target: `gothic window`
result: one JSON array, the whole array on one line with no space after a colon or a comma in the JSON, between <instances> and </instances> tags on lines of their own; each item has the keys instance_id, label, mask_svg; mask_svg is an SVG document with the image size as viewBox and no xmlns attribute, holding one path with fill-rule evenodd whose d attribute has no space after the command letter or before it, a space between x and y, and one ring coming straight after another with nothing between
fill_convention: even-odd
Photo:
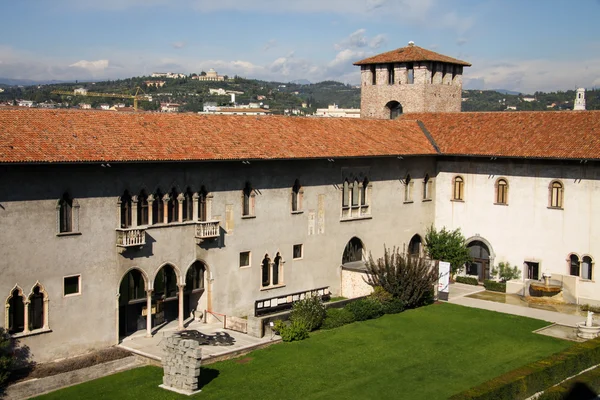
<instances>
[{"instance_id":1,"label":"gothic window","mask_svg":"<svg viewBox=\"0 0 600 400\"><path fill-rule=\"evenodd\" d=\"M564 190L563 185L560 181L552 181L549 187L549 207L551 208L562 209L563 207Z\"/></svg>"},{"instance_id":2,"label":"gothic window","mask_svg":"<svg viewBox=\"0 0 600 400\"><path fill-rule=\"evenodd\" d=\"M204 186L202 186L198 194L198 217L199 221L206 221L208 220L207 205L207 192Z\"/></svg>"},{"instance_id":3,"label":"gothic window","mask_svg":"<svg viewBox=\"0 0 600 400\"><path fill-rule=\"evenodd\" d=\"M59 232L62 233L69 232L73 232L73 201L70 197L68 193L65 193L59 202Z\"/></svg>"},{"instance_id":4,"label":"gothic window","mask_svg":"<svg viewBox=\"0 0 600 400\"><path fill-rule=\"evenodd\" d=\"M278 252L275 257L273 261L272 270L272 285L276 285L280 284L280 270L282 258L279 252Z\"/></svg>"},{"instance_id":5,"label":"gothic window","mask_svg":"<svg viewBox=\"0 0 600 400\"><path fill-rule=\"evenodd\" d=\"M178 222L179 214L179 203L177 190L174 187L169 194L169 197L167 211L167 222Z\"/></svg>"},{"instance_id":6,"label":"gothic window","mask_svg":"<svg viewBox=\"0 0 600 400\"><path fill-rule=\"evenodd\" d=\"M298 179L296 179L292 188L291 197L291 206L292 212L297 212L302 210L302 202L303 192L302 188Z\"/></svg>"},{"instance_id":7,"label":"gothic window","mask_svg":"<svg viewBox=\"0 0 600 400\"><path fill-rule=\"evenodd\" d=\"M453 187L452 200L463 201L464 199L464 181L462 177L460 176L456 176L453 180Z\"/></svg>"},{"instance_id":8,"label":"gothic window","mask_svg":"<svg viewBox=\"0 0 600 400\"><path fill-rule=\"evenodd\" d=\"M591 280L593 279L593 275L592 271L593 267L593 261L591 257L589 256L584 256L582 260L582 266L581 277L582 279Z\"/></svg>"},{"instance_id":9,"label":"gothic window","mask_svg":"<svg viewBox=\"0 0 600 400\"><path fill-rule=\"evenodd\" d=\"M8 304L8 321L7 327L10 334L13 334L23 332L25 327L25 320L24 318L25 314L24 297L20 288L16 287L12 292L7 302Z\"/></svg>"},{"instance_id":10,"label":"gothic window","mask_svg":"<svg viewBox=\"0 0 600 400\"><path fill-rule=\"evenodd\" d=\"M346 179L343 184L342 204L342 207L345 208L349 207L349 200L351 196L351 190L349 181Z\"/></svg>"},{"instance_id":11,"label":"gothic window","mask_svg":"<svg viewBox=\"0 0 600 400\"><path fill-rule=\"evenodd\" d=\"M570 275L575 276L580 276L580 265L579 258L576 254L571 254L569 258L570 270Z\"/></svg>"},{"instance_id":12,"label":"gothic window","mask_svg":"<svg viewBox=\"0 0 600 400\"><path fill-rule=\"evenodd\" d=\"M44 324L44 295L45 294L41 293L39 285L36 285L33 290L29 298L29 310L28 321L30 330L34 330L43 328Z\"/></svg>"},{"instance_id":13,"label":"gothic window","mask_svg":"<svg viewBox=\"0 0 600 400\"><path fill-rule=\"evenodd\" d=\"M369 182L367 178L365 178L362 183L362 185L360 189L360 205L363 207L368 206L368 200L367 191L369 184Z\"/></svg>"},{"instance_id":14,"label":"gothic window","mask_svg":"<svg viewBox=\"0 0 600 400\"><path fill-rule=\"evenodd\" d=\"M121 228L128 228L132 226L132 199L127 189L123 194L120 199L120 210Z\"/></svg>"},{"instance_id":15,"label":"gothic window","mask_svg":"<svg viewBox=\"0 0 600 400\"><path fill-rule=\"evenodd\" d=\"M342 260L342 264L350 263L351 262L362 261L363 257L364 249L362 241L358 237L353 237L346 245L343 253Z\"/></svg>"},{"instance_id":16,"label":"gothic window","mask_svg":"<svg viewBox=\"0 0 600 400\"><path fill-rule=\"evenodd\" d=\"M426 174L424 179L423 182L423 200L431 200L432 193L432 183L433 183L428 174Z\"/></svg>"},{"instance_id":17,"label":"gothic window","mask_svg":"<svg viewBox=\"0 0 600 400\"><path fill-rule=\"evenodd\" d=\"M193 195L189 187L184 194L183 201L183 205L182 209L183 213L182 218L183 221L191 221L193 217Z\"/></svg>"},{"instance_id":18,"label":"gothic window","mask_svg":"<svg viewBox=\"0 0 600 400\"><path fill-rule=\"evenodd\" d=\"M186 276L186 290L191 291L195 290L204 289L204 279L205 269L204 265L200 261L196 261L189 269Z\"/></svg>"},{"instance_id":19,"label":"gothic window","mask_svg":"<svg viewBox=\"0 0 600 400\"><path fill-rule=\"evenodd\" d=\"M413 182L411 177L410 174L407 174L404 181L404 202L412 202L412 196Z\"/></svg>"},{"instance_id":20,"label":"gothic window","mask_svg":"<svg viewBox=\"0 0 600 400\"><path fill-rule=\"evenodd\" d=\"M270 265L271 261L267 253L265 256L262 261L261 265L262 287L266 287L270 285Z\"/></svg>"},{"instance_id":21,"label":"gothic window","mask_svg":"<svg viewBox=\"0 0 600 400\"><path fill-rule=\"evenodd\" d=\"M164 222L164 206L163 193L158 188L155 194L154 199L152 206L153 214L153 219L152 223L155 224Z\"/></svg>"},{"instance_id":22,"label":"gothic window","mask_svg":"<svg viewBox=\"0 0 600 400\"><path fill-rule=\"evenodd\" d=\"M255 208L255 194L250 182L246 182L246 184L243 190L243 203L242 216L254 216Z\"/></svg>"},{"instance_id":23,"label":"gothic window","mask_svg":"<svg viewBox=\"0 0 600 400\"><path fill-rule=\"evenodd\" d=\"M137 222L138 226L148 225L149 221L148 219L149 217L148 207L149 207L148 201L148 197L145 191L143 189L138 196L137 209Z\"/></svg>"},{"instance_id":24,"label":"gothic window","mask_svg":"<svg viewBox=\"0 0 600 400\"><path fill-rule=\"evenodd\" d=\"M370 184L368 178L364 178L361 182L357 177L351 181L347 179L343 182L342 197L342 219L359 218L370 214L370 203L371 199Z\"/></svg>"},{"instance_id":25,"label":"gothic window","mask_svg":"<svg viewBox=\"0 0 600 400\"><path fill-rule=\"evenodd\" d=\"M359 183L357 179L355 179L352 184L351 193L351 205L354 207L359 205L359 195L360 197L359 190Z\"/></svg>"},{"instance_id":26,"label":"gothic window","mask_svg":"<svg viewBox=\"0 0 600 400\"><path fill-rule=\"evenodd\" d=\"M418 257L421 255L422 245L422 239L419 234L415 234L411 239L408 246L408 252L407 250L408 255L414 257Z\"/></svg>"},{"instance_id":27,"label":"gothic window","mask_svg":"<svg viewBox=\"0 0 600 400\"><path fill-rule=\"evenodd\" d=\"M497 204L506 205L508 202L508 184L507 180L502 178L503 179L498 179L496 183L496 190L495 203Z\"/></svg>"}]
</instances>

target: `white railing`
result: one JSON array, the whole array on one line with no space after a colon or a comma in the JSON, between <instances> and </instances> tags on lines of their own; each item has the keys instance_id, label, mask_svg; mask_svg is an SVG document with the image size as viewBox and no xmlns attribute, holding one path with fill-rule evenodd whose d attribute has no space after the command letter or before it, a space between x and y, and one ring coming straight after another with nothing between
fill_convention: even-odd
<instances>
[{"instance_id":1,"label":"white railing","mask_svg":"<svg viewBox=\"0 0 600 400\"><path fill-rule=\"evenodd\" d=\"M145 228L141 228L117 228L117 241L116 245L120 247L128 247L141 246L145 245Z\"/></svg>"},{"instance_id":2,"label":"white railing","mask_svg":"<svg viewBox=\"0 0 600 400\"><path fill-rule=\"evenodd\" d=\"M219 220L215 221L201 221L196 223L196 238L202 239L219 237L220 233Z\"/></svg>"}]
</instances>

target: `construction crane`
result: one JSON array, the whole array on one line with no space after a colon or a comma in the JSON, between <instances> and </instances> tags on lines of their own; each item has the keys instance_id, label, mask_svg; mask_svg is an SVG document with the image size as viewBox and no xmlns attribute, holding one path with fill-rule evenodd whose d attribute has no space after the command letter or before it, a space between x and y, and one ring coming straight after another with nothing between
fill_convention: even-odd
<instances>
[{"instance_id":1,"label":"construction crane","mask_svg":"<svg viewBox=\"0 0 600 400\"><path fill-rule=\"evenodd\" d=\"M138 111L138 100L147 101L149 100L145 98L145 94L140 87L136 87L136 93L133 95L114 93L107 93L93 92L83 91L78 93L75 91L71 91L55 90L50 93L54 94L70 96L90 96L97 97L114 98L133 99L133 103L134 111ZM142 92L143 95L138 93Z\"/></svg>"}]
</instances>

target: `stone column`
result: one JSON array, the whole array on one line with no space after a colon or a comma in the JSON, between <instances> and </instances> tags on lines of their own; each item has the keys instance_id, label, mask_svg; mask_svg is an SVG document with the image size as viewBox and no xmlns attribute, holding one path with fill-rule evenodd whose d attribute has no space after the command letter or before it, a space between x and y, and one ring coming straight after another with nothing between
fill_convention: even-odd
<instances>
[{"instance_id":1,"label":"stone column","mask_svg":"<svg viewBox=\"0 0 600 400\"><path fill-rule=\"evenodd\" d=\"M138 225L138 216L137 218L138 210L138 203L139 199L137 195L136 195L132 197L131 208L131 227L137 227Z\"/></svg>"},{"instance_id":2,"label":"stone column","mask_svg":"<svg viewBox=\"0 0 600 400\"><path fill-rule=\"evenodd\" d=\"M199 217L199 197L198 193L194 193L192 197L193 205L193 211L192 220L194 221L198 221Z\"/></svg>"},{"instance_id":3,"label":"stone column","mask_svg":"<svg viewBox=\"0 0 600 400\"><path fill-rule=\"evenodd\" d=\"M48 315L49 309L49 300L47 294L45 294L43 301L43 329L49 329L49 313Z\"/></svg>"},{"instance_id":4,"label":"stone column","mask_svg":"<svg viewBox=\"0 0 600 400\"><path fill-rule=\"evenodd\" d=\"M148 225L152 225L153 223L153 208L154 196L153 194L149 194L147 199L148 203Z\"/></svg>"},{"instance_id":5,"label":"stone column","mask_svg":"<svg viewBox=\"0 0 600 400\"><path fill-rule=\"evenodd\" d=\"M29 327L29 306L30 302L27 300L28 301L24 301L24 333L26 334L30 332Z\"/></svg>"},{"instance_id":6,"label":"stone column","mask_svg":"<svg viewBox=\"0 0 600 400\"><path fill-rule=\"evenodd\" d=\"M178 317L178 330L183 330L184 328L184 290L185 284L178 284L178 304L179 308Z\"/></svg>"},{"instance_id":7,"label":"stone column","mask_svg":"<svg viewBox=\"0 0 600 400\"><path fill-rule=\"evenodd\" d=\"M170 196L169 194L165 194L163 197L163 223L168 223L168 211Z\"/></svg>"},{"instance_id":8,"label":"stone column","mask_svg":"<svg viewBox=\"0 0 600 400\"><path fill-rule=\"evenodd\" d=\"M146 337L152 337L152 310L151 306L152 302L152 290L147 290L147 324L146 331L147 329Z\"/></svg>"},{"instance_id":9,"label":"stone column","mask_svg":"<svg viewBox=\"0 0 600 400\"><path fill-rule=\"evenodd\" d=\"M182 221L183 223L183 204L185 197L182 192L177 196L176 201L177 199L178 215L177 222L181 223Z\"/></svg>"}]
</instances>

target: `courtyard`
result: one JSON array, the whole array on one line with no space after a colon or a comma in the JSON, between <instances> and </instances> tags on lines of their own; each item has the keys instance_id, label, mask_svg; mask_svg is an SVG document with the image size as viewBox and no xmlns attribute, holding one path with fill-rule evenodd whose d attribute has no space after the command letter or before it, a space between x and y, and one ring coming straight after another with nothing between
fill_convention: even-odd
<instances>
[{"instance_id":1,"label":"courtyard","mask_svg":"<svg viewBox=\"0 0 600 400\"><path fill-rule=\"evenodd\" d=\"M253 352L240 358L207 365L201 372L201 393L194 397L208 399L247 398L279 399L284 398L319 399L356 398L443 399L509 371L569 347L572 342L532 333L549 324L544 321L451 304L436 304L363 322L356 322L333 330L313 332L309 339L300 342L284 343ZM162 378L162 368L147 366L64 389L39 397L43 399L107 398L116 399L159 398L164 399L187 398L158 388Z\"/></svg>"}]
</instances>

